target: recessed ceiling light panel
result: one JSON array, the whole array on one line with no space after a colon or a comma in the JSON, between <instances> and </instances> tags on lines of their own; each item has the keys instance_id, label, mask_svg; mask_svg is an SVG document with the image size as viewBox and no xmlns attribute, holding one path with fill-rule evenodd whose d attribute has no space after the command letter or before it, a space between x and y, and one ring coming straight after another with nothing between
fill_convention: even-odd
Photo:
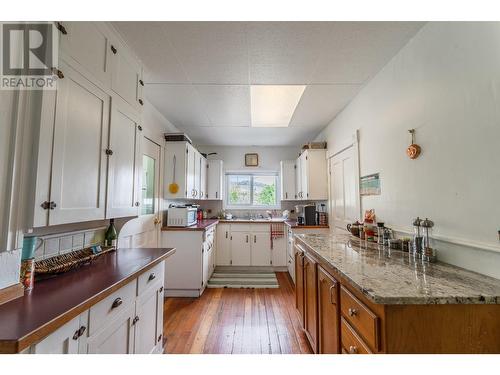
<instances>
[{"instance_id":1,"label":"recessed ceiling light panel","mask_svg":"<svg viewBox=\"0 0 500 375\"><path fill-rule=\"evenodd\" d=\"M251 121L252 127L288 127L290 123L293 114L305 89L306 85L251 85Z\"/></svg>"}]
</instances>

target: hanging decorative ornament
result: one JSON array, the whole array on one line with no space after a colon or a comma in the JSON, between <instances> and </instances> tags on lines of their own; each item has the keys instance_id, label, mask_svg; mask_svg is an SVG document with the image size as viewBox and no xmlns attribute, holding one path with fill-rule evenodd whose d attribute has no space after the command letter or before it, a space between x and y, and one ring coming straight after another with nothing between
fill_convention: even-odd
<instances>
[{"instance_id":1,"label":"hanging decorative ornament","mask_svg":"<svg viewBox=\"0 0 500 375\"><path fill-rule=\"evenodd\" d=\"M408 130L411 135L411 143L409 147L407 148L406 152L409 158L411 159L415 159L419 156L421 152L421 148L419 145L415 144L414 139L415 129L411 129L409 130Z\"/></svg>"}]
</instances>

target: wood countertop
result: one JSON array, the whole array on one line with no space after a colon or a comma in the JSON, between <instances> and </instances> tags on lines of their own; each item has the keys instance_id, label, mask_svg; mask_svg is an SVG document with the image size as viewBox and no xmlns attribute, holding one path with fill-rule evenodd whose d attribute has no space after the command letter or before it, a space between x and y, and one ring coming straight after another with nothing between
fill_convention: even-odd
<instances>
[{"instance_id":1,"label":"wood countertop","mask_svg":"<svg viewBox=\"0 0 500 375\"><path fill-rule=\"evenodd\" d=\"M92 264L42 281L35 282L34 289L23 296L0 306L0 353L18 353L41 339L126 284L165 259L174 253L176 249L168 248L131 248L118 250L101 256L94 260Z\"/></svg>"},{"instance_id":2,"label":"wood countertop","mask_svg":"<svg viewBox=\"0 0 500 375\"><path fill-rule=\"evenodd\" d=\"M219 219L204 219L206 220L199 221L198 220L196 224L186 227L173 227L165 226L160 229L163 231L203 231L219 223Z\"/></svg>"}]
</instances>

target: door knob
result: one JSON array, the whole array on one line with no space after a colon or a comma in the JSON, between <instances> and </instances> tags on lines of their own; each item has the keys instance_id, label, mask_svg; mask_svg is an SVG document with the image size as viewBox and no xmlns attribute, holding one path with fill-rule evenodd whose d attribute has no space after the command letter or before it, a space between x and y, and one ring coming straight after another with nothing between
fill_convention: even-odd
<instances>
[{"instance_id":1,"label":"door knob","mask_svg":"<svg viewBox=\"0 0 500 375\"><path fill-rule=\"evenodd\" d=\"M153 223L154 221L154 225L156 225L160 223L161 222L159 218L157 217L155 217Z\"/></svg>"}]
</instances>

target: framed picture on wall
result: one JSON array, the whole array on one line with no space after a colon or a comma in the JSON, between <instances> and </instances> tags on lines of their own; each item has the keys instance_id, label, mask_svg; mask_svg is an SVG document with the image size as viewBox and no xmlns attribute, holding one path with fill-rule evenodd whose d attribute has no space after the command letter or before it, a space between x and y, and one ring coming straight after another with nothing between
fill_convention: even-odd
<instances>
[{"instance_id":1,"label":"framed picture on wall","mask_svg":"<svg viewBox=\"0 0 500 375\"><path fill-rule=\"evenodd\" d=\"M248 153L246 154L245 155L245 166L248 167L257 167L259 163L258 153Z\"/></svg>"}]
</instances>

